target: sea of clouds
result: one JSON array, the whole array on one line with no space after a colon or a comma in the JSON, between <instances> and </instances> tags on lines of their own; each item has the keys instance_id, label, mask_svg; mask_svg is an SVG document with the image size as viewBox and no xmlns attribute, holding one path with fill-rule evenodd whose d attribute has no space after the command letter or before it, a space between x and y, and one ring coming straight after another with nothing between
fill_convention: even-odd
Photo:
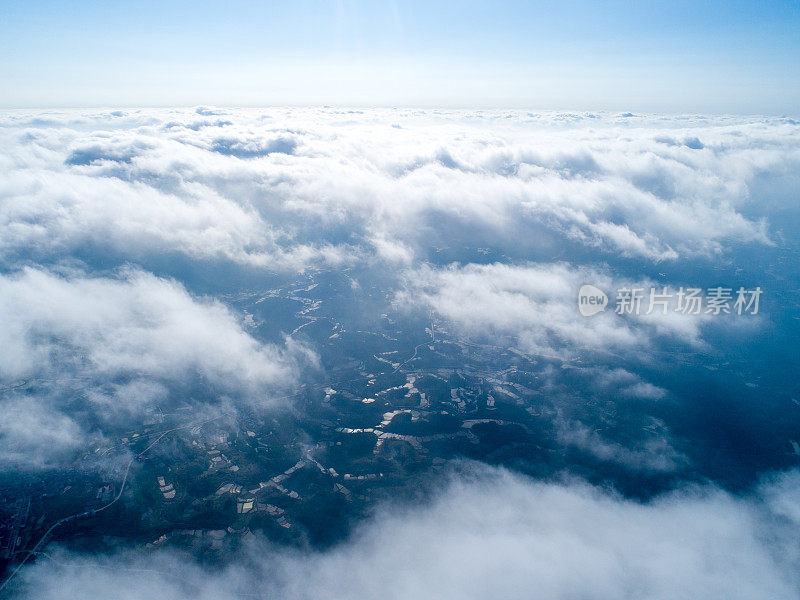
<instances>
[{"instance_id":1,"label":"sea of clouds","mask_svg":"<svg viewBox=\"0 0 800 600\"><path fill-rule=\"evenodd\" d=\"M435 311L454 333L562 361L580 360L581 374L567 383L558 370L543 374L554 393L568 396L579 377L581 393L612 394L641 403L662 401L671 391L640 373L664 358L665 347L721 354L710 317L655 316L622 318L609 312L584 320L575 310L577 288L588 281L610 291L623 285L688 284L749 254L780 250L796 239L800 226L795 192L800 184L800 124L788 118L680 116L503 111L279 109L198 109L30 112L5 111L0 122L0 470L34 470L63 465L111 429L138 422L154 403L182 394L197 381L208 392L196 410L232 410L241 405L262 407L319 365L313 345L291 338L262 340L247 326L246 316L225 301L223 280L281 282L308 271L344 268L379 283L400 311ZM342 546L320 553L294 555L257 542L237 563L212 574L176 555L126 556L122 560L148 572L184 570L201 591L163 575L116 569L117 558L64 556L26 571L30 597L61 597L65 584L73 597L228 597L262 588L275 597L797 598L797 472L775 477L740 499L712 487L678 491L643 505L576 482L539 484L504 473L482 472L468 481L448 483L437 501L417 511L382 510ZM688 463L661 423L662 435L626 446L604 437L575 416L554 413L559 442L635 469L668 473ZM770 330L768 317L727 326L731 335Z\"/></svg>"},{"instance_id":2,"label":"sea of clouds","mask_svg":"<svg viewBox=\"0 0 800 600\"><path fill-rule=\"evenodd\" d=\"M0 121L0 166L3 170L0 251L6 261L13 257L52 262L87 246L131 260L173 251L194 259L223 259L275 269L297 269L320 264L340 264L377 257L405 264L424 258L438 244L452 246L467 240L530 257L579 246L609 254L665 260L718 254L731 242L775 243L764 214L751 214L755 199L749 185L757 177L794 175L800 160L797 123L787 118L760 119L537 113L300 110L226 111L199 109L117 111L110 113L5 113Z\"/></svg>"}]
</instances>

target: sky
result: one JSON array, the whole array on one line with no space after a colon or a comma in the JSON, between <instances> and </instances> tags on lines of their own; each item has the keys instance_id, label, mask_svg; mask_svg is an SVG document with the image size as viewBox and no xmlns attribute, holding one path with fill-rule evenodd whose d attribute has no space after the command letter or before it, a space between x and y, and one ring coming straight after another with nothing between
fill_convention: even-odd
<instances>
[{"instance_id":1,"label":"sky","mask_svg":"<svg viewBox=\"0 0 800 600\"><path fill-rule=\"evenodd\" d=\"M254 2L248 0L173 2L12 2L0 1L0 108L172 106L180 105L269 106L281 105L388 106L727 113L800 115L800 5L796 2L591 2L353 1Z\"/></svg>"}]
</instances>

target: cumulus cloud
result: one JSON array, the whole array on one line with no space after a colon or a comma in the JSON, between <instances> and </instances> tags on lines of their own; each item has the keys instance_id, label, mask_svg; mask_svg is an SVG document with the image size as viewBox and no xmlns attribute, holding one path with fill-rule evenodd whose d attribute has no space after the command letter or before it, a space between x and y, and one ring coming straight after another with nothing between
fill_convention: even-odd
<instances>
[{"instance_id":1,"label":"cumulus cloud","mask_svg":"<svg viewBox=\"0 0 800 600\"><path fill-rule=\"evenodd\" d=\"M79 371L110 376L134 373L161 379L177 378L198 374L214 384L235 387L287 381L293 376L290 356L275 347L259 343L244 331L232 312L219 302L198 300L189 295L180 284L138 271L129 272L120 279L81 276L63 277L30 268L19 274L0 277L0 316L6 325L1 334L0 375L7 380L23 378L36 373L50 373L70 363Z\"/></svg>"},{"instance_id":2,"label":"cumulus cloud","mask_svg":"<svg viewBox=\"0 0 800 600\"><path fill-rule=\"evenodd\" d=\"M614 313L613 305L604 312L587 318L582 317L577 310L578 289L588 282L610 291L631 283L624 280L615 279L605 270L573 266L567 263L510 265L501 263L485 264L470 264L437 268L427 265L405 272L406 287L396 296L399 305L428 307L469 336L489 336L509 340L522 350L536 354L564 358L573 357L582 351L614 352L648 348L656 335L663 334L673 336L689 344L699 343L700 328L705 319L670 314L662 318L657 313L628 319ZM659 391L645 382L627 381L629 395L658 397ZM618 371L615 378L619 381L624 372Z\"/></svg>"},{"instance_id":3,"label":"cumulus cloud","mask_svg":"<svg viewBox=\"0 0 800 600\"><path fill-rule=\"evenodd\" d=\"M62 597L64 588L75 598L121 598L131 600L154 597L187 598L407 598L624 598L791 599L800 595L796 574L800 566L796 542L800 529L800 475L796 471L774 476L749 496L737 497L713 488L685 488L641 504L581 483L537 483L502 471L485 468L452 480L428 505L408 507L386 506L361 526L352 538L331 549L315 552L279 550L256 539L224 568L211 571L180 555L163 550L150 554L124 553L109 557L87 556L61 551L24 571L21 597L44 599Z\"/></svg>"},{"instance_id":4,"label":"cumulus cloud","mask_svg":"<svg viewBox=\"0 0 800 600\"><path fill-rule=\"evenodd\" d=\"M605 255L660 261L724 253L731 243L772 244L768 216L749 192L752 181L765 173L791 176L800 164L797 125L787 120L620 118L614 116L481 112L369 111L346 115L332 110L227 111L212 119L202 112L177 110L124 113L31 115L7 114L0 120L0 164L6 174L0 188L0 252L9 260L22 254L46 261L89 242L134 259L168 251L196 258L251 264L280 270L357 261L375 255L396 262L426 257L432 247L478 244L543 258L559 245L572 244Z\"/></svg>"},{"instance_id":5,"label":"cumulus cloud","mask_svg":"<svg viewBox=\"0 0 800 600\"><path fill-rule=\"evenodd\" d=\"M245 332L240 318L219 301L191 296L179 283L136 270L124 271L118 278L96 277L74 272L65 276L29 267L15 274L0 276L0 319L5 324L0 333L0 380L9 386L32 379L28 396L19 391L4 401L0 427L0 455L6 468L27 462L31 466L40 466L48 453L55 457L83 442L84 428L140 416L143 410L168 397L168 387L200 381L213 393L233 395L252 402L268 402L267 392L295 381L299 365L315 364L315 354L290 339L284 346L261 343ZM70 389L82 399L80 407L69 393Z\"/></svg>"}]
</instances>

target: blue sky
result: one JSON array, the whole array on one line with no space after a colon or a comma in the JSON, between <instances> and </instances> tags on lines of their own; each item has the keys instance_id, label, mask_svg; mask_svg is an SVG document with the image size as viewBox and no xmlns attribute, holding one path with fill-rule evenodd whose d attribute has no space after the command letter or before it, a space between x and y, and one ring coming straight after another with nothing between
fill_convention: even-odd
<instances>
[{"instance_id":1,"label":"blue sky","mask_svg":"<svg viewBox=\"0 0 800 600\"><path fill-rule=\"evenodd\" d=\"M260 2L237 0L200 2L0 2L0 107L223 105L308 105L485 107L800 114L800 2L517 2L328 1Z\"/></svg>"}]
</instances>

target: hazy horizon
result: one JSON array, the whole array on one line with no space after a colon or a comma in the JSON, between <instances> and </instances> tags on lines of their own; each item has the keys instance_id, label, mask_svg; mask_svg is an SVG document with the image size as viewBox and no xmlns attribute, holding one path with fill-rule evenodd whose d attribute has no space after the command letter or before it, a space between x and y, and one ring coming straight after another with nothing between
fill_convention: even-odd
<instances>
[{"instance_id":1,"label":"hazy horizon","mask_svg":"<svg viewBox=\"0 0 800 600\"><path fill-rule=\"evenodd\" d=\"M5 85L0 94L0 107L193 106L203 104L226 106L305 106L513 108L687 113L800 114L800 10L795 2L648 3L643 5L504 1L487 5L475 2L303 2L287 5L234 0L221 6L208 2L139 3L135 7L78 2L65 7L56 2L6 3L0 10L0 49L7 58L0 68Z\"/></svg>"}]
</instances>

